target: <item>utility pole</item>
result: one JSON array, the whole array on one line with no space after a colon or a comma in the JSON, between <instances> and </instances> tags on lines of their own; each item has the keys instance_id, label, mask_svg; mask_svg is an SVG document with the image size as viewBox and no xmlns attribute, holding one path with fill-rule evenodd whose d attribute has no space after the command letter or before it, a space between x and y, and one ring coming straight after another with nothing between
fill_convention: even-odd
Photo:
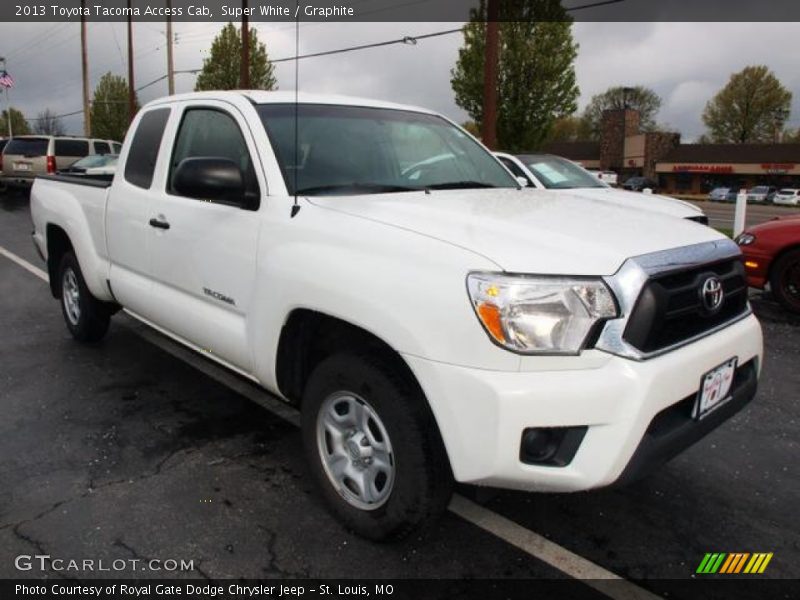
<instances>
[{"instance_id":1,"label":"utility pole","mask_svg":"<svg viewBox=\"0 0 800 600\"><path fill-rule=\"evenodd\" d=\"M498 0L488 0L485 49L484 80L482 134L482 141L489 149L497 150L497 133L496 129L497 113L497 77L499 50Z\"/></svg>"},{"instance_id":2,"label":"utility pole","mask_svg":"<svg viewBox=\"0 0 800 600\"><path fill-rule=\"evenodd\" d=\"M249 32L249 20L247 14L248 0L242 0L242 7L243 11L241 31L242 39L242 51L240 77L240 89L250 89L250 75L249 71L250 55Z\"/></svg>"},{"instance_id":3,"label":"utility pole","mask_svg":"<svg viewBox=\"0 0 800 600\"><path fill-rule=\"evenodd\" d=\"M85 137L91 137L91 118L90 99L87 42L87 28L86 17L84 16L85 0L81 0L81 55L82 77L83 108L84 126L84 133Z\"/></svg>"},{"instance_id":4,"label":"utility pole","mask_svg":"<svg viewBox=\"0 0 800 600\"><path fill-rule=\"evenodd\" d=\"M134 74L133 53L133 41L132 20L131 11L129 10L127 25L128 65L128 86L129 90L128 97L129 124L134 119L136 109ZM128 9L130 9L132 0L127 0Z\"/></svg>"},{"instance_id":5,"label":"utility pole","mask_svg":"<svg viewBox=\"0 0 800 600\"><path fill-rule=\"evenodd\" d=\"M12 118L10 101L9 88L3 85L6 97L7 108L6 112L7 120L8 137L13 138ZM6 58L0 56L0 63L2 63L2 68L0 68L0 72L5 73L7 68Z\"/></svg>"},{"instance_id":6,"label":"utility pole","mask_svg":"<svg viewBox=\"0 0 800 600\"><path fill-rule=\"evenodd\" d=\"M168 91L169 95L174 95L175 91L174 80L173 44L173 37L171 11L172 0L167 0L167 21L166 26L167 48L167 64L168 86Z\"/></svg>"}]
</instances>

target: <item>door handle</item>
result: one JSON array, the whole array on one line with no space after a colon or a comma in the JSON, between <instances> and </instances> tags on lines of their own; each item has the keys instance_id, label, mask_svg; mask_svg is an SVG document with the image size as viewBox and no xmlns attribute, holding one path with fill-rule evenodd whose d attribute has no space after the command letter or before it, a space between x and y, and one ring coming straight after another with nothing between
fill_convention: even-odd
<instances>
[{"instance_id":1,"label":"door handle","mask_svg":"<svg viewBox=\"0 0 800 600\"><path fill-rule=\"evenodd\" d=\"M149 225L153 227L166 230L170 228L170 224L165 221L161 221L155 218L150 218Z\"/></svg>"}]
</instances>

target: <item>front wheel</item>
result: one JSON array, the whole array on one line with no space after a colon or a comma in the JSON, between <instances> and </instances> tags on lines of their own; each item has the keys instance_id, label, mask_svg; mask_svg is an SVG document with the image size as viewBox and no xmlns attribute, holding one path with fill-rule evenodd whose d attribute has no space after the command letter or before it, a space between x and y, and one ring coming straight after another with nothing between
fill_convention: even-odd
<instances>
[{"instance_id":1,"label":"front wheel","mask_svg":"<svg viewBox=\"0 0 800 600\"><path fill-rule=\"evenodd\" d=\"M73 252L68 252L62 258L59 269L59 281L61 292L61 302L62 312L67 326L70 332L75 339L82 342L96 342L102 339L108 330L110 319L110 312L102 302L93 297L86 284L76 257Z\"/></svg>"},{"instance_id":2,"label":"front wheel","mask_svg":"<svg viewBox=\"0 0 800 600\"><path fill-rule=\"evenodd\" d=\"M452 475L436 424L424 398L414 383L375 356L343 355L327 358L312 372L303 397L302 422L304 444L313 477L330 510L350 529L361 536L375 540L399 539L439 516L447 506L452 493Z\"/></svg>"},{"instance_id":3,"label":"front wheel","mask_svg":"<svg viewBox=\"0 0 800 600\"><path fill-rule=\"evenodd\" d=\"M796 249L785 254L777 260L772 269L770 279L770 283L772 292L775 297L783 307L792 312L800 314L800 249Z\"/></svg>"}]
</instances>

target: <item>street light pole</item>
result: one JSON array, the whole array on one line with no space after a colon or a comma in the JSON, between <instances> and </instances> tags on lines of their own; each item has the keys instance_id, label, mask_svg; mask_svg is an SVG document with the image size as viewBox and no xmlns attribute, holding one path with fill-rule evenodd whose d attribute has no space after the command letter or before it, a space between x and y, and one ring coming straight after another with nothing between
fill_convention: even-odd
<instances>
[{"instance_id":1,"label":"street light pole","mask_svg":"<svg viewBox=\"0 0 800 600\"><path fill-rule=\"evenodd\" d=\"M175 94L174 79L173 41L173 36L171 10L171 0L167 0L167 18L166 27L167 49L167 63L168 85L168 92L170 96Z\"/></svg>"}]
</instances>

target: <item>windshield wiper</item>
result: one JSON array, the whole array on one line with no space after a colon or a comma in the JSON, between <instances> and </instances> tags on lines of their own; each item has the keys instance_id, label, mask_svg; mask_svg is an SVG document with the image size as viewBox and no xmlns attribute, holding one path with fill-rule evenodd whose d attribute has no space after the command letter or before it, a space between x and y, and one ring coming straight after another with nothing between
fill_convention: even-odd
<instances>
[{"instance_id":1,"label":"windshield wiper","mask_svg":"<svg viewBox=\"0 0 800 600\"><path fill-rule=\"evenodd\" d=\"M477 181L461 181L447 182L429 185L428 189L438 190L459 189L482 188L495 188L495 185Z\"/></svg>"},{"instance_id":2,"label":"windshield wiper","mask_svg":"<svg viewBox=\"0 0 800 600\"><path fill-rule=\"evenodd\" d=\"M372 193L370 194L401 192L412 192L425 191L426 188L405 186L390 184L366 183L352 183L348 184L338 184L308 187L298 189L296 193L299 195L312 195L323 194L339 195Z\"/></svg>"}]
</instances>

